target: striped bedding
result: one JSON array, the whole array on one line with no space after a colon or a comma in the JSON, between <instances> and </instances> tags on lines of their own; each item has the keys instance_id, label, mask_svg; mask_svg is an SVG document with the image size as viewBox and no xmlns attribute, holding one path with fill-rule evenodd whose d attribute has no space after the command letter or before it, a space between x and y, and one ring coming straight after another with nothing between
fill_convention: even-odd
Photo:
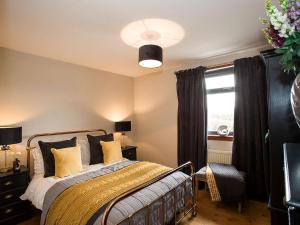
<instances>
[{"instance_id":1,"label":"striped bedding","mask_svg":"<svg viewBox=\"0 0 300 225\"><path fill-rule=\"evenodd\" d=\"M176 205L176 212L182 211L187 203L192 198L192 182L190 177L181 172L176 172L124 199L115 205L110 214L108 220L108 225L114 225L118 224L127 225L131 224L135 225L142 224L169 224L174 217L175 213L174 205ZM122 161L122 162L106 167L67 179L58 182L48 190L44 199L43 210L41 218L41 225L45 224L48 212L57 197L66 190L74 185L107 174L112 173L136 163L135 161ZM106 206L104 206L97 211L88 221L87 225L101 224L102 216Z\"/></svg>"}]
</instances>

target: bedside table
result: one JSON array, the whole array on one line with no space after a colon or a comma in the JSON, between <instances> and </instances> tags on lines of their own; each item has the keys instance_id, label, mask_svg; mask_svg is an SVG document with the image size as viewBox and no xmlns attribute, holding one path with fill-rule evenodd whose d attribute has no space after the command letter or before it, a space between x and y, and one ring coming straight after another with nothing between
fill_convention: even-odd
<instances>
[{"instance_id":1,"label":"bedside table","mask_svg":"<svg viewBox=\"0 0 300 225\"><path fill-rule=\"evenodd\" d=\"M137 160L137 156L136 151L137 147L135 146L127 146L123 148L122 149L122 153L123 157L133 161L136 161Z\"/></svg>"},{"instance_id":2,"label":"bedside table","mask_svg":"<svg viewBox=\"0 0 300 225\"><path fill-rule=\"evenodd\" d=\"M30 203L27 201L23 201L19 198L25 191L28 185L29 181L29 170L25 167L21 165L21 170L18 174L11 171L4 173L0 173L0 225L4 225L15 224L27 219L30 217Z\"/></svg>"}]
</instances>

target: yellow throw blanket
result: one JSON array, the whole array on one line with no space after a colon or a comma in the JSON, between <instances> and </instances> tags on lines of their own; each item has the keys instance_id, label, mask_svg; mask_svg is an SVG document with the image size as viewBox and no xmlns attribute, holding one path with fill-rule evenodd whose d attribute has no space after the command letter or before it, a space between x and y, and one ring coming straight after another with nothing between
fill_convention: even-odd
<instances>
[{"instance_id":1,"label":"yellow throw blanket","mask_svg":"<svg viewBox=\"0 0 300 225\"><path fill-rule=\"evenodd\" d=\"M206 174L206 178L209 189L210 194L211 196L211 200L214 201L221 201L221 197L216 183L214 175L208 163L207 165Z\"/></svg>"},{"instance_id":2,"label":"yellow throw blanket","mask_svg":"<svg viewBox=\"0 0 300 225\"><path fill-rule=\"evenodd\" d=\"M91 217L102 207L109 202L127 191L149 181L171 170L172 169L158 164L147 162L139 162L122 169L75 185L67 189L58 196L51 206L47 215L46 221L45 225L86 225Z\"/></svg>"}]
</instances>

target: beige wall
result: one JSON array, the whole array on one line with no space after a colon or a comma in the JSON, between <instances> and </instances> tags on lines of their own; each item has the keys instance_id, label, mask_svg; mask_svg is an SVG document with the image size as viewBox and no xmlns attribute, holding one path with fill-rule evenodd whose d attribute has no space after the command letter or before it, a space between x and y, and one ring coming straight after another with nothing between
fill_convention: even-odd
<instances>
[{"instance_id":1,"label":"beige wall","mask_svg":"<svg viewBox=\"0 0 300 225\"><path fill-rule=\"evenodd\" d=\"M108 72L91 69L71 64L9 50L4 48L0 48L0 125L9 125L13 124L22 125L24 138L35 133L57 131L93 128L104 128L113 132L113 121L132 118L133 112L133 78L114 74ZM4 158L0 156L0 161Z\"/></svg>"},{"instance_id":2,"label":"beige wall","mask_svg":"<svg viewBox=\"0 0 300 225\"><path fill-rule=\"evenodd\" d=\"M174 71L181 69L194 67L200 65L211 65L233 61L234 59L258 54L258 50L251 50L215 58L208 59L191 63L185 63L176 69L140 77L135 79L71 64L0 48L0 125L8 125L15 124L23 126L24 142L29 135L36 133L89 128L103 128L113 131L113 121L129 118L133 120L133 130L128 141L133 142L138 146L138 159L161 163L173 167L177 166L177 105L176 82ZM211 149L230 151L232 142L209 142L207 146ZM24 149L23 145L16 145L17 149ZM0 156L0 168L3 163L3 157ZM25 155L23 154L23 162L25 162Z\"/></svg>"},{"instance_id":3,"label":"beige wall","mask_svg":"<svg viewBox=\"0 0 300 225\"><path fill-rule=\"evenodd\" d=\"M140 159L153 161L174 167L177 166L177 108L176 79L174 73L175 71L186 68L190 68L201 65L205 66L231 62L235 59L245 57L253 56L259 54L259 49L253 49L214 58L203 60L196 63L188 63L176 69L144 76L135 79L134 82L135 99L134 103L136 134L136 141L139 148L138 155ZM232 147L232 142L208 141L208 149L212 150L231 151Z\"/></svg>"},{"instance_id":4,"label":"beige wall","mask_svg":"<svg viewBox=\"0 0 300 225\"><path fill-rule=\"evenodd\" d=\"M136 135L135 135L139 149L138 153L138 157L143 160L148 160L173 167L177 165L177 105L176 82L175 75L169 71L163 73L144 76L140 78L136 78L134 82L135 100L135 117Z\"/></svg>"}]
</instances>

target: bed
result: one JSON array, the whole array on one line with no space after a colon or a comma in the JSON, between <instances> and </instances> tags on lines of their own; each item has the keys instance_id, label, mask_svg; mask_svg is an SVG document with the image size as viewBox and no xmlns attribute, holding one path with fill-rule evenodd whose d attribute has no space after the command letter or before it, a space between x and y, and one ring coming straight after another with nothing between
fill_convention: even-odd
<instances>
[{"instance_id":1,"label":"bed","mask_svg":"<svg viewBox=\"0 0 300 225\"><path fill-rule=\"evenodd\" d=\"M83 169L79 173L61 178L51 176L45 178L43 174L36 171L44 166L37 159L38 146L32 143L42 138L56 137L58 138L67 135L81 135L93 133L100 133L107 135L106 131L102 129L96 129L94 130L86 130L39 134L33 136L28 139L27 146L27 166L32 171L32 179L26 191L21 197L21 199L30 201L34 207L41 211L41 224L51 225L52 224L86 224L91 225L95 224L110 225L123 224L121 225L138 224L177 224L185 217L189 214L196 215L196 200L194 170L191 161L174 169L150 162L145 162L131 161L126 159L107 165L100 163L93 165L88 165L89 151L87 142L82 137L76 144L82 146L82 153ZM190 169L190 175L180 171L184 169ZM35 151L35 155L31 154Z\"/></svg>"}]
</instances>

